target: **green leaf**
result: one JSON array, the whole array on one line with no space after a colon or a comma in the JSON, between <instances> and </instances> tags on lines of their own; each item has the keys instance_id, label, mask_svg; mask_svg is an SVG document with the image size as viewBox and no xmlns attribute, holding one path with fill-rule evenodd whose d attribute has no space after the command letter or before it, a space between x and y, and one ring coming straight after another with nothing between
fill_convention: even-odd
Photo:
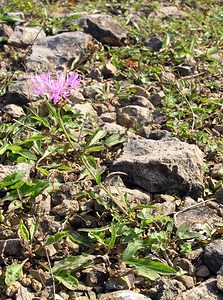
<instances>
[{"instance_id":1,"label":"green leaf","mask_svg":"<svg viewBox=\"0 0 223 300\"><path fill-rule=\"evenodd\" d=\"M62 238L70 236L68 235L70 234L66 231L63 231L59 232L48 238L45 244L47 246L51 245L61 240Z\"/></svg>"},{"instance_id":2,"label":"green leaf","mask_svg":"<svg viewBox=\"0 0 223 300\"><path fill-rule=\"evenodd\" d=\"M8 210L15 210L21 208L22 208L23 204L22 205L22 201L18 200L14 200L13 202L12 199L7 198L5 199L4 197L4 200L8 200L12 201L9 205L8 208Z\"/></svg>"},{"instance_id":3,"label":"green leaf","mask_svg":"<svg viewBox=\"0 0 223 300\"><path fill-rule=\"evenodd\" d=\"M6 267L5 280L5 282L7 286L11 286L13 282L15 282L20 276L22 272L23 267L25 263L28 259L28 258L20 264L13 264Z\"/></svg>"},{"instance_id":4,"label":"green leaf","mask_svg":"<svg viewBox=\"0 0 223 300\"><path fill-rule=\"evenodd\" d=\"M66 287L71 290L73 290L77 287L79 283L76 277L75 277L69 274L72 272L68 270L64 270L66 271L62 271L56 275L54 275L55 279L56 279L60 282Z\"/></svg>"},{"instance_id":5,"label":"green leaf","mask_svg":"<svg viewBox=\"0 0 223 300\"><path fill-rule=\"evenodd\" d=\"M0 43L5 42L9 39L8 38L4 36L0 36Z\"/></svg>"},{"instance_id":6,"label":"green leaf","mask_svg":"<svg viewBox=\"0 0 223 300\"><path fill-rule=\"evenodd\" d=\"M125 262L133 259L136 254L139 250L143 248L143 241L139 240L135 240L129 243L128 244L126 248L123 253L123 261L125 261Z\"/></svg>"},{"instance_id":7,"label":"green leaf","mask_svg":"<svg viewBox=\"0 0 223 300\"><path fill-rule=\"evenodd\" d=\"M17 150L17 154L21 155L21 156L26 158L30 160L36 161L37 160L37 156L31 152L27 150L23 149L22 149L18 151Z\"/></svg>"},{"instance_id":8,"label":"green leaf","mask_svg":"<svg viewBox=\"0 0 223 300\"><path fill-rule=\"evenodd\" d=\"M98 129L94 134L89 142L85 145L84 150L87 151L89 147L91 147L93 145L97 144L101 138L102 139L107 133L107 131L103 129Z\"/></svg>"},{"instance_id":9,"label":"green leaf","mask_svg":"<svg viewBox=\"0 0 223 300\"><path fill-rule=\"evenodd\" d=\"M138 275L141 276L142 276L149 279L150 280L154 281L158 279L161 276L155 271L142 266L138 267L135 267L136 270Z\"/></svg>"},{"instance_id":10,"label":"green leaf","mask_svg":"<svg viewBox=\"0 0 223 300\"><path fill-rule=\"evenodd\" d=\"M0 155L3 155L7 150L9 145L10 144L6 143L0 147Z\"/></svg>"},{"instance_id":11,"label":"green leaf","mask_svg":"<svg viewBox=\"0 0 223 300\"><path fill-rule=\"evenodd\" d=\"M16 172L5 177L0 183L0 190L1 190L7 187L12 186L12 185L17 183L22 180L22 179L26 174L26 172L21 170L21 171Z\"/></svg>"},{"instance_id":12,"label":"green leaf","mask_svg":"<svg viewBox=\"0 0 223 300\"><path fill-rule=\"evenodd\" d=\"M88 147L86 151L84 152L87 153L94 152L98 152L104 150L104 146L100 145L95 146L89 147Z\"/></svg>"},{"instance_id":13,"label":"green leaf","mask_svg":"<svg viewBox=\"0 0 223 300\"><path fill-rule=\"evenodd\" d=\"M118 144L123 143L126 141L126 137L123 136L119 134L114 134L110 136L105 140L105 144L109 147L111 147Z\"/></svg>"},{"instance_id":14,"label":"green leaf","mask_svg":"<svg viewBox=\"0 0 223 300\"><path fill-rule=\"evenodd\" d=\"M72 256L68 257L63 260L56 262L55 263L53 268L52 269L52 273L55 275L59 275L57 274L65 270L69 270L70 269L75 270L92 265L93 263L94 256L93 255L85 254L81 254L83 255L76 256Z\"/></svg>"},{"instance_id":15,"label":"green leaf","mask_svg":"<svg viewBox=\"0 0 223 300\"><path fill-rule=\"evenodd\" d=\"M19 232L22 238L26 241L28 241L30 237L29 231L27 227L25 225L23 220L21 219L19 223Z\"/></svg>"},{"instance_id":16,"label":"green leaf","mask_svg":"<svg viewBox=\"0 0 223 300\"><path fill-rule=\"evenodd\" d=\"M197 232L194 232L189 230L187 225L185 224L183 224L179 226L176 233L176 237L180 239L181 240L189 239L193 239L198 237L201 235Z\"/></svg>"},{"instance_id":17,"label":"green leaf","mask_svg":"<svg viewBox=\"0 0 223 300\"><path fill-rule=\"evenodd\" d=\"M39 226L38 223L33 220L32 220L29 228L30 236L30 240L32 241L34 237L35 233L36 233Z\"/></svg>"},{"instance_id":18,"label":"green leaf","mask_svg":"<svg viewBox=\"0 0 223 300\"><path fill-rule=\"evenodd\" d=\"M147 258L139 258L141 259L136 259L128 261L126 261L126 263L135 267L140 268L146 268L155 272L162 275L175 275L176 273L176 271L172 268L168 266L161 262L155 261L153 261Z\"/></svg>"}]
</instances>

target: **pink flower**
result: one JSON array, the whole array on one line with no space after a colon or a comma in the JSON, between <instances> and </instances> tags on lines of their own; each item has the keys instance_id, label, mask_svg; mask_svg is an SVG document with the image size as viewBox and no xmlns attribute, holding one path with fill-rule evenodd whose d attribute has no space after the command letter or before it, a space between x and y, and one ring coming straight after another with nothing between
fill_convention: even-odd
<instances>
[{"instance_id":1,"label":"pink flower","mask_svg":"<svg viewBox=\"0 0 223 300\"><path fill-rule=\"evenodd\" d=\"M33 96L46 95L49 99L53 100L54 105L56 105L60 100L65 101L63 100L70 102L69 99L75 89L79 87L80 83L80 81L78 78L78 74L72 73L74 74L66 75L62 72L58 72L55 79L51 77L52 76L48 73L42 73L34 75L31 79L32 84L33 88Z\"/></svg>"}]
</instances>

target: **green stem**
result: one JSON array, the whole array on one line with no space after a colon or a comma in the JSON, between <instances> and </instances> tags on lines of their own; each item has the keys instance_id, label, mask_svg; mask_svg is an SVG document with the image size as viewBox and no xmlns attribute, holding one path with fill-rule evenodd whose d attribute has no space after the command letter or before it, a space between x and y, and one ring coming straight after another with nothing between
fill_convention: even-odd
<instances>
[{"instance_id":1,"label":"green stem","mask_svg":"<svg viewBox=\"0 0 223 300\"><path fill-rule=\"evenodd\" d=\"M68 141L76 153L76 150L74 146L73 142L70 137L64 125L61 115L61 110L59 109L58 108L57 112L59 123Z\"/></svg>"},{"instance_id":2,"label":"green stem","mask_svg":"<svg viewBox=\"0 0 223 300\"><path fill-rule=\"evenodd\" d=\"M114 196L102 183L98 183L98 185L101 189L105 191L105 193L109 196L113 203L115 203L118 208L119 208L121 212L127 216L129 219L130 217L130 215L129 214L121 204L116 200ZM83 156L82 155L81 160L88 171L95 180L96 180L96 176L95 175L92 171L86 160L86 158L87 157Z\"/></svg>"},{"instance_id":3,"label":"green stem","mask_svg":"<svg viewBox=\"0 0 223 300\"><path fill-rule=\"evenodd\" d=\"M109 190L101 183L97 183L100 188L107 194L115 205L119 208L121 212L129 218L131 218L130 214L127 211L115 198ZM61 111L59 108L57 111L58 120L61 127L67 139L67 140L75 152L76 152L76 148L67 131L64 125L61 115ZM83 155L82 154L81 160L88 171L95 181L96 179L95 175L92 171L90 167L87 162L86 157Z\"/></svg>"}]
</instances>

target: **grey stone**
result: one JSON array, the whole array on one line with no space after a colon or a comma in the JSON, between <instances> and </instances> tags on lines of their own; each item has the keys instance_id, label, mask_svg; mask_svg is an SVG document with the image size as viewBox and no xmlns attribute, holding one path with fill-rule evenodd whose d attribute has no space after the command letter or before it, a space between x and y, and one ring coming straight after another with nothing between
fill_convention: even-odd
<instances>
[{"instance_id":1,"label":"grey stone","mask_svg":"<svg viewBox=\"0 0 223 300\"><path fill-rule=\"evenodd\" d=\"M10 37L12 35L13 31L13 29L11 27L4 23L0 23L0 36L3 37Z\"/></svg>"},{"instance_id":2,"label":"grey stone","mask_svg":"<svg viewBox=\"0 0 223 300\"><path fill-rule=\"evenodd\" d=\"M117 69L111 62L107 62L109 63L106 63L104 67L103 67L101 71L103 76L107 78L114 77L117 73L118 70Z\"/></svg>"},{"instance_id":3,"label":"grey stone","mask_svg":"<svg viewBox=\"0 0 223 300\"><path fill-rule=\"evenodd\" d=\"M146 97L133 94L134 95L131 95L127 98L120 101L120 105L122 106L135 105L147 108L150 110L154 110L155 109L153 105Z\"/></svg>"},{"instance_id":4,"label":"grey stone","mask_svg":"<svg viewBox=\"0 0 223 300\"><path fill-rule=\"evenodd\" d=\"M66 216L70 214L72 214L79 211L79 205L78 201L74 200L64 200L62 203L56 206L52 209L52 212L59 215L60 216Z\"/></svg>"},{"instance_id":5,"label":"grey stone","mask_svg":"<svg viewBox=\"0 0 223 300\"><path fill-rule=\"evenodd\" d=\"M69 100L74 104L81 103L82 103L86 100L85 99L82 93L78 91L75 91L72 95Z\"/></svg>"},{"instance_id":6,"label":"grey stone","mask_svg":"<svg viewBox=\"0 0 223 300\"><path fill-rule=\"evenodd\" d=\"M39 27L30 27L20 26L16 26L13 33L10 37L7 43L18 47L26 47L33 44L35 41L39 41L43 40L46 36L45 31L44 33L43 28Z\"/></svg>"},{"instance_id":7,"label":"grey stone","mask_svg":"<svg viewBox=\"0 0 223 300\"><path fill-rule=\"evenodd\" d=\"M153 122L153 118L152 111L144 107L143 107L136 105L129 105L118 109L117 114L117 122L118 124L123 126L130 127L146 125L150 124Z\"/></svg>"},{"instance_id":8,"label":"grey stone","mask_svg":"<svg viewBox=\"0 0 223 300\"><path fill-rule=\"evenodd\" d=\"M15 104L9 104L7 105L2 109L3 113L4 113L12 117L12 118L19 119L19 118L24 116L26 115L22 107L19 106Z\"/></svg>"},{"instance_id":9,"label":"grey stone","mask_svg":"<svg viewBox=\"0 0 223 300\"><path fill-rule=\"evenodd\" d=\"M83 116L90 115L97 116L97 114L92 105L90 104L92 103L86 102L84 103L78 103L73 105L74 109L79 110L80 110L81 114L85 115Z\"/></svg>"},{"instance_id":10,"label":"grey stone","mask_svg":"<svg viewBox=\"0 0 223 300\"><path fill-rule=\"evenodd\" d=\"M143 192L136 189L130 189L125 187L119 186L109 186L109 189L113 195L116 195L116 197L120 196L120 202L122 201L121 198L125 196L126 194L126 199L132 208L133 207L137 205L144 204L150 204L151 202L151 198L149 194ZM105 192L102 191L101 194L104 196L106 196Z\"/></svg>"},{"instance_id":11,"label":"grey stone","mask_svg":"<svg viewBox=\"0 0 223 300\"><path fill-rule=\"evenodd\" d=\"M152 130L151 127L147 126L144 126L138 130L137 133L138 134L143 137L148 138L146 139L159 140L167 140L172 138L172 133L166 130L156 129Z\"/></svg>"},{"instance_id":12,"label":"grey stone","mask_svg":"<svg viewBox=\"0 0 223 300\"><path fill-rule=\"evenodd\" d=\"M177 279L182 282L187 289L190 289L194 287L194 280L192 276L184 275L179 278Z\"/></svg>"},{"instance_id":13,"label":"grey stone","mask_svg":"<svg viewBox=\"0 0 223 300\"><path fill-rule=\"evenodd\" d=\"M25 176L24 174L23 180L28 181L29 181L30 177L31 165L24 163L19 163L13 166L11 165L1 165L0 163L0 181L4 179L4 177L10 175L19 171L25 171Z\"/></svg>"},{"instance_id":14,"label":"grey stone","mask_svg":"<svg viewBox=\"0 0 223 300\"><path fill-rule=\"evenodd\" d=\"M116 118L116 113L112 112L106 112L108 113L104 113L100 115L100 120L104 121L102 122L106 122L110 123L115 122Z\"/></svg>"},{"instance_id":15,"label":"grey stone","mask_svg":"<svg viewBox=\"0 0 223 300\"><path fill-rule=\"evenodd\" d=\"M154 51L159 51L162 47L162 40L157 36L155 36L151 38L150 39L145 41L144 45L147 47L151 48Z\"/></svg>"},{"instance_id":16,"label":"grey stone","mask_svg":"<svg viewBox=\"0 0 223 300\"><path fill-rule=\"evenodd\" d=\"M15 300L32 300L34 298L34 294L30 292L29 291L26 287L20 286L15 296Z\"/></svg>"},{"instance_id":17,"label":"grey stone","mask_svg":"<svg viewBox=\"0 0 223 300\"><path fill-rule=\"evenodd\" d=\"M32 94L31 87L27 79L21 79L17 81L10 84L6 96L6 103L9 104L25 105L29 103L32 98Z\"/></svg>"},{"instance_id":18,"label":"grey stone","mask_svg":"<svg viewBox=\"0 0 223 300\"><path fill-rule=\"evenodd\" d=\"M190 261L188 259L184 258L176 257L173 261L174 266L178 268L180 267L182 270L186 271L188 275L194 275L194 267Z\"/></svg>"},{"instance_id":19,"label":"grey stone","mask_svg":"<svg viewBox=\"0 0 223 300\"><path fill-rule=\"evenodd\" d=\"M127 32L128 31L121 27L119 23L111 17L107 15L99 14L91 14L93 15L88 15L85 19L85 24L84 28L85 32L89 33L90 34L101 43L110 45L115 46L122 46L124 41L127 37Z\"/></svg>"},{"instance_id":20,"label":"grey stone","mask_svg":"<svg viewBox=\"0 0 223 300\"><path fill-rule=\"evenodd\" d=\"M175 298L175 300L219 300L223 300L223 295L220 290L218 290L216 282L216 279L211 278L197 286L185 292L184 292Z\"/></svg>"},{"instance_id":21,"label":"grey stone","mask_svg":"<svg viewBox=\"0 0 223 300\"><path fill-rule=\"evenodd\" d=\"M194 205L198 203L193 199L190 197L185 197L184 202L183 209L189 208L189 207Z\"/></svg>"},{"instance_id":22,"label":"grey stone","mask_svg":"<svg viewBox=\"0 0 223 300\"><path fill-rule=\"evenodd\" d=\"M73 32L67 32L58 34L53 36L49 36L42 40L35 43L32 48L32 53L27 59L26 63L27 71L34 71L38 70L47 71L54 71L62 68L66 70L67 66L73 62L73 60L77 61L77 62L81 60L85 54L88 48L88 44L92 41L92 37L89 35L79 31Z\"/></svg>"},{"instance_id":23,"label":"grey stone","mask_svg":"<svg viewBox=\"0 0 223 300\"><path fill-rule=\"evenodd\" d=\"M192 72L190 66L184 65L180 65L176 67L175 68L176 72L179 73L180 76L188 76L192 75Z\"/></svg>"},{"instance_id":24,"label":"grey stone","mask_svg":"<svg viewBox=\"0 0 223 300\"><path fill-rule=\"evenodd\" d=\"M175 216L175 224L178 228L181 225L185 224L189 230L199 230L197 231L204 230L204 229L206 225L207 224L213 227L216 222L221 222L221 218L218 215L216 210L211 208L204 203L201 203L195 206L189 207L183 210L178 212Z\"/></svg>"},{"instance_id":25,"label":"grey stone","mask_svg":"<svg viewBox=\"0 0 223 300\"><path fill-rule=\"evenodd\" d=\"M217 273L217 278L216 276L217 282L217 286L219 290L221 290L222 293L223 291L223 267L221 267L219 271Z\"/></svg>"},{"instance_id":26,"label":"grey stone","mask_svg":"<svg viewBox=\"0 0 223 300\"><path fill-rule=\"evenodd\" d=\"M206 265L200 265L200 266L196 268L196 276L203 278L205 278L210 276L210 272Z\"/></svg>"},{"instance_id":27,"label":"grey stone","mask_svg":"<svg viewBox=\"0 0 223 300\"><path fill-rule=\"evenodd\" d=\"M217 202L221 204L223 204L223 184L222 184L219 189L215 192L214 196L215 196Z\"/></svg>"},{"instance_id":28,"label":"grey stone","mask_svg":"<svg viewBox=\"0 0 223 300\"><path fill-rule=\"evenodd\" d=\"M155 282L153 287L149 290L149 296L150 296L152 300L171 300L176 299L179 294L186 290L185 286L179 281L175 279L159 279L159 280Z\"/></svg>"},{"instance_id":29,"label":"grey stone","mask_svg":"<svg viewBox=\"0 0 223 300\"><path fill-rule=\"evenodd\" d=\"M101 72L98 68L95 68L91 69L91 70L88 75L88 77L96 80L100 80L101 76L102 76Z\"/></svg>"},{"instance_id":30,"label":"grey stone","mask_svg":"<svg viewBox=\"0 0 223 300\"><path fill-rule=\"evenodd\" d=\"M216 165L212 168L211 173L212 178L219 180L223 179L223 164L218 164Z\"/></svg>"},{"instance_id":31,"label":"grey stone","mask_svg":"<svg viewBox=\"0 0 223 300\"><path fill-rule=\"evenodd\" d=\"M108 277L108 273L105 266L103 265L97 265L91 268L88 268L83 271L83 274L86 274L86 282L87 286L89 286L93 287L96 285L104 285Z\"/></svg>"},{"instance_id":32,"label":"grey stone","mask_svg":"<svg viewBox=\"0 0 223 300\"><path fill-rule=\"evenodd\" d=\"M218 124L214 126L214 129L218 131L219 133L223 134L223 125L219 124Z\"/></svg>"},{"instance_id":33,"label":"grey stone","mask_svg":"<svg viewBox=\"0 0 223 300\"><path fill-rule=\"evenodd\" d=\"M119 291L103 294L100 296L99 300L151 300L151 298L145 296L136 292L135 292L128 290L122 290L124 291Z\"/></svg>"},{"instance_id":34,"label":"grey stone","mask_svg":"<svg viewBox=\"0 0 223 300\"><path fill-rule=\"evenodd\" d=\"M215 240L211 242L205 247L205 249L203 259L205 264L206 264L210 271L211 271L216 274L220 269L223 265L223 240Z\"/></svg>"},{"instance_id":35,"label":"grey stone","mask_svg":"<svg viewBox=\"0 0 223 300\"><path fill-rule=\"evenodd\" d=\"M99 82L95 83L94 84L83 87L83 93L84 97L91 99L96 99L97 96L101 94L102 94L102 90L104 89L104 85L101 83L97 83Z\"/></svg>"},{"instance_id":36,"label":"grey stone","mask_svg":"<svg viewBox=\"0 0 223 300\"><path fill-rule=\"evenodd\" d=\"M115 123L107 123L107 122L103 124L103 129L105 129L108 133L113 134L126 134L127 130L126 128L122 126Z\"/></svg>"},{"instance_id":37,"label":"grey stone","mask_svg":"<svg viewBox=\"0 0 223 300\"><path fill-rule=\"evenodd\" d=\"M110 277L107 281L105 285L105 286L108 291L123 290L132 289L134 286L134 275L132 274L131 274L124 276Z\"/></svg>"},{"instance_id":38,"label":"grey stone","mask_svg":"<svg viewBox=\"0 0 223 300\"><path fill-rule=\"evenodd\" d=\"M135 95L142 96L148 99L150 98L150 93L144 88L140 86L134 86L130 88L133 88L135 90L134 93Z\"/></svg>"},{"instance_id":39,"label":"grey stone","mask_svg":"<svg viewBox=\"0 0 223 300\"><path fill-rule=\"evenodd\" d=\"M174 214L174 213L176 209L176 204L173 202L165 201L167 202L159 203L155 203L155 207L156 205L159 209L160 210L155 210L154 213L156 215L161 215L159 214L168 215Z\"/></svg>"},{"instance_id":40,"label":"grey stone","mask_svg":"<svg viewBox=\"0 0 223 300\"><path fill-rule=\"evenodd\" d=\"M112 170L126 173L128 175L123 177L123 180L130 184L136 185L151 193L158 193L169 194L173 193L181 196L192 195L196 198L202 194L203 190L203 172L202 174L203 156L198 147L177 140L162 140L158 141L145 139L137 136L128 137L128 140L123 148L123 152L117 160L113 163Z\"/></svg>"},{"instance_id":41,"label":"grey stone","mask_svg":"<svg viewBox=\"0 0 223 300\"><path fill-rule=\"evenodd\" d=\"M16 238L12 239L0 240L0 253L5 257L22 257L24 253L25 250L21 240Z\"/></svg>"},{"instance_id":42,"label":"grey stone","mask_svg":"<svg viewBox=\"0 0 223 300\"><path fill-rule=\"evenodd\" d=\"M162 91L158 91L160 92L153 93L150 98L151 103L155 106L157 106L161 104L165 97L165 93Z\"/></svg>"},{"instance_id":43,"label":"grey stone","mask_svg":"<svg viewBox=\"0 0 223 300\"><path fill-rule=\"evenodd\" d=\"M182 13L178 8L179 7L173 6L163 6L159 8L158 12L165 15L167 17L171 18L175 17L179 17L183 14Z\"/></svg>"},{"instance_id":44,"label":"grey stone","mask_svg":"<svg viewBox=\"0 0 223 300\"><path fill-rule=\"evenodd\" d=\"M5 293L8 297L10 297L14 296L17 291L18 291L21 286L20 282L16 281L14 281L11 285L6 288Z\"/></svg>"},{"instance_id":45,"label":"grey stone","mask_svg":"<svg viewBox=\"0 0 223 300\"><path fill-rule=\"evenodd\" d=\"M36 255L43 257L47 257L47 255L50 257L54 256L57 252L57 251L53 245L50 245L45 247L40 248L36 251ZM40 278L36 278L37 281L41 281L42 277L40 275ZM47 250L47 254L46 252Z\"/></svg>"}]
</instances>

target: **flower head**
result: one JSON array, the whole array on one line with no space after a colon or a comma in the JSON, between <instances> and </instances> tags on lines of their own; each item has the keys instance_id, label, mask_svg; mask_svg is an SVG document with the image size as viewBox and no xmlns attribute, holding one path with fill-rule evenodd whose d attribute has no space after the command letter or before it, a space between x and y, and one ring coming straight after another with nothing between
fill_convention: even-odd
<instances>
[{"instance_id":1,"label":"flower head","mask_svg":"<svg viewBox=\"0 0 223 300\"><path fill-rule=\"evenodd\" d=\"M38 96L43 94L53 101L54 105L55 105L61 100L70 102L69 99L75 89L80 85L80 81L78 78L78 74L72 73L74 74L66 75L62 72L58 72L55 79L51 77L52 76L48 73L43 73L37 74L32 77L31 76L31 81L33 88L33 96Z\"/></svg>"}]
</instances>

